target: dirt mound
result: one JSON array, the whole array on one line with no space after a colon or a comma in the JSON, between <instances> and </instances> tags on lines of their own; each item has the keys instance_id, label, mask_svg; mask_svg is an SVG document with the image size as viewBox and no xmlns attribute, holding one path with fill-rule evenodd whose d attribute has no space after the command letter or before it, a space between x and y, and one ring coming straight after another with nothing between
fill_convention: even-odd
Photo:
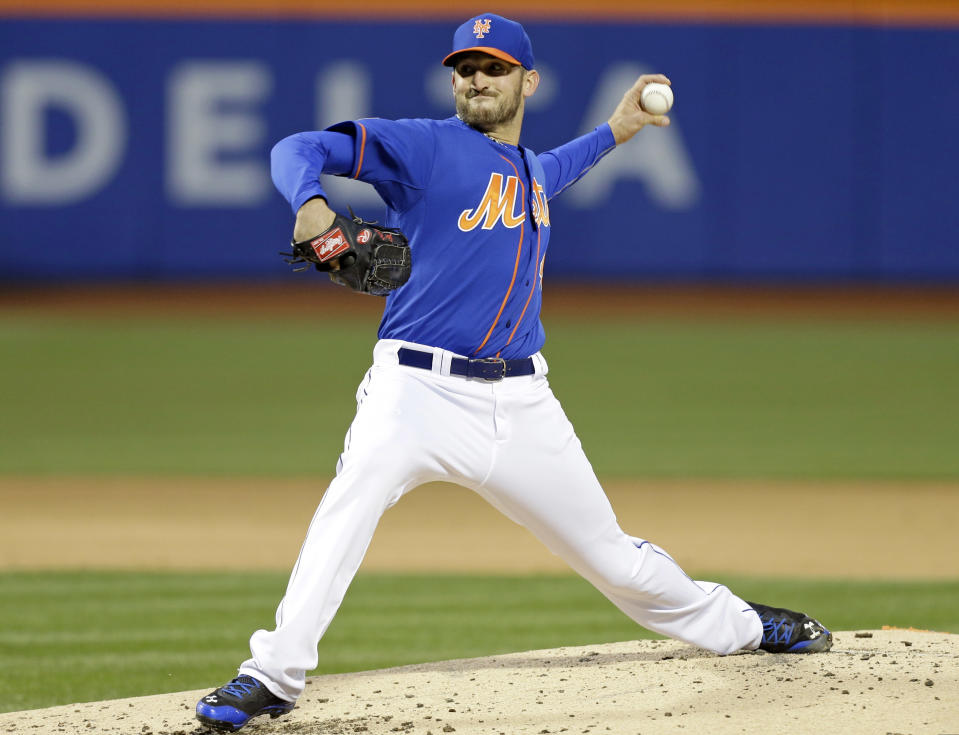
<instances>
[{"instance_id":1,"label":"dirt mound","mask_svg":"<svg viewBox=\"0 0 959 735\"><path fill-rule=\"evenodd\" d=\"M675 641L633 641L590 647L553 649L311 678L297 708L283 719L256 719L242 732L265 735L304 733L385 735L394 733L484 735L568 733L766 733L946 733L959 732L959 635L918 631L837 632L833 652L809 656L748 653L719 657ZM192 717L196 700L209 690L72 705L0 715L0 733L86 733L157 735L198 735L205 732Z\"/></svg>"}]
</instances>

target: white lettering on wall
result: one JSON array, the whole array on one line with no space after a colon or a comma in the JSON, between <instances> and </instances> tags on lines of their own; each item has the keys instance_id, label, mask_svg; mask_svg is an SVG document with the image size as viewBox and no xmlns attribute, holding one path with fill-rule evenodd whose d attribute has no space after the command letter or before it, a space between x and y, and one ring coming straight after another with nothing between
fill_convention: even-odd
<instances>
[{"instance_id":1,"label":"white lettering on wall","mask_svg":"<svg viewBox=\"0 0 959 735\"><path fill-rule=\"evenodd\" d=\"M657 128L650 126L607 157L563 195L571 205L581 208L591 208L607 200L616 184L625 180L639 180L644 182L650 200L666 209L681 210L692 208L699 199L701 185L676 123L675 116L671 116L671 125L667 128ZM621 99L624 93L642 73L651 73L642 67L631 64L620 64L608 68L600 77L580 130L581 135L606 121Z\"/></svg>"},{"instance_id":2,"label":"white lettering on wall","mask_svg":"<svg viewBox=\"0 0 959 735\"><path fill-rule=\"evenodd\" d=\"M262 104L272 89L272 76L264 63L247 61L192 61L182 63L172 71L167 88L167 193L172 202L184 206L246 206L260 203L271 193L265 123L256 107Z\"/></svg>"},{"instance_id":3,"label":"white lettering on wall","mask_svg":"<svg viewBox=\"0 0 959 735\"><path fill-rule=\"evenodd\" d=\"M128 120L124 102L114 85L103 73L81 62L56 59L12 60L0 72L0 193L5 203L48 206L73 203L96 196L117 174L128 148ZM267 127L262 109L274 87L269 65L257 60L187 60L173 68L166 85L164 180L169 203L186 207L257 206L274 196L269 174ZM573 207L592 208L606 200L619 183L640 181L653 204L676 211L696 206L702 188L674 116L671 128L646 130L602 162L563 196ZM318 130L339 121L374 115L372 72L367 64L347 58L323 65L314 80L314 121ZM626 63L609 67L599 76L579 129L583 133L604 122L627 88L645 70L641 65ZM334 177L324 177L324 185L338 205L378 206L382 203L371 186ZM438 107L453 112L449 68L437 67L423 78L429 98ZM48 150L50 111L66 115L76 132L67 151ZM542 86L528 102L530 111L547 111L557 100L555 78L546 68ZM137 145L161 146L161 141L146 140Z\"/></svg>"},{"instance_id":4,"label":"white lettering on wall","mask_svg":"<svg viewBox=\"0 0 959 735\"><path fill-rule=\"evenodd\" d=\"M6 202L24 205L62 205L76 202L94 195L115 175L126 147L127 127L124 107L111 82L100 72L80 62L44 59L11 62L0 76L0 189ZM52 108L70 117L76 133L71 149L53 154L46 150L46 115Z\"/></svg>"}]
</instances>

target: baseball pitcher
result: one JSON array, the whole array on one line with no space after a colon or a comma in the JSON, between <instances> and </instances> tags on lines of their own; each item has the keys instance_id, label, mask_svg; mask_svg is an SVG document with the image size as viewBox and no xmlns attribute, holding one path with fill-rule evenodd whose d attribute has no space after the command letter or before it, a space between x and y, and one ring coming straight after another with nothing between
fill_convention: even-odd
<instances>
[{"instance_id":1,"label":"baseball pitcher","mask_svg":"<svg viewBox=\"0 0 959 735\"><path fill-rule=\"evenodd\" d=\"M649 83L670 84L665 75L642 75L626 93L606 124L581 137L539 155L519 144L526 100L535 94L540 80L529 39L521 24L490 13L466 20L454 33L452 51L442 62L450 68L456 114L446 119L356 120L285 138L272 149L272 179L295 213L290 262L326 272L336 282L359 292L386 297L372 364L356 391L357 411L336 466L336 475L316 511L276 615L276 629L255 631L237 677L198 701L197 718L213 728L235 732L255 716L287 714L304 690L306 672L318 666L317 647L361 563L382 513L421 483L452 481L476 492L513 521L523 525L641 627L723 654L745 649L800 653L829 650L833 636L822 624L800 613L746 602L721 584L691 580L662 548L622 531L573 429L549 386L541 320L542 275L551 233L549 202L647 125L668 126L669 117L648 114L640 105L641 90ZM329 210L319 175L343 175L371 183L388 207L382 226Z\"/></svg>"}]
</instances>

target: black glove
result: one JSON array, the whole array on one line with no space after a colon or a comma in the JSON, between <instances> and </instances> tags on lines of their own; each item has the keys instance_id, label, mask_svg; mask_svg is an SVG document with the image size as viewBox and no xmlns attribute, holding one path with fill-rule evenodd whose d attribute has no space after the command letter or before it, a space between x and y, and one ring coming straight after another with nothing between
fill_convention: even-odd
<instances>
[{"instance_id":1,"label":"black glove","mask_svg":"<svg viewBox=\"0 0 959 735\"><path fill-rule=\"evenodd\" d=\"M383 296L405 284L411 275L411 261L408 240L399 230L379 227L356 216L351 210L351 218L337 214L331 226L324 232L307 240L291 243L293 253L281 253L289 264L308 264L293 270L304 271L312 262L317 270L328 273L332 281L358 292ZM340 266L336 270L334 261Z\"/></svg>"}]
</instances>

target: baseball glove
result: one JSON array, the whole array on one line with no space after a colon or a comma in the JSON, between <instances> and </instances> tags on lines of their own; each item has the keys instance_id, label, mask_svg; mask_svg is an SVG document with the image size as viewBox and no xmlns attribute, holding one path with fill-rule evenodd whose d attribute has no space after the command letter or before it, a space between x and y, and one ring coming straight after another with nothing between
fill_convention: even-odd
<instances>
[{"instance_id":1,"label":"baseball glove","mask_svg":"<svg viewBox=\"0 0 959 735\"><path fill-rule=\"evenodd\" d=\"M350 218L338 213L331 226L323 232L307 240L291 243L292 253L281 253L291 265L305 264L294 271L306 271L311 263L319 271L328 273L332 281L361 293L383 296L405 284L409 279L411 271L410 250L407 239L400 230L378 227L372 222L364 221L350 210ZM339 267L335 269L335 261Z\"/></svg>"}]
</instances>

